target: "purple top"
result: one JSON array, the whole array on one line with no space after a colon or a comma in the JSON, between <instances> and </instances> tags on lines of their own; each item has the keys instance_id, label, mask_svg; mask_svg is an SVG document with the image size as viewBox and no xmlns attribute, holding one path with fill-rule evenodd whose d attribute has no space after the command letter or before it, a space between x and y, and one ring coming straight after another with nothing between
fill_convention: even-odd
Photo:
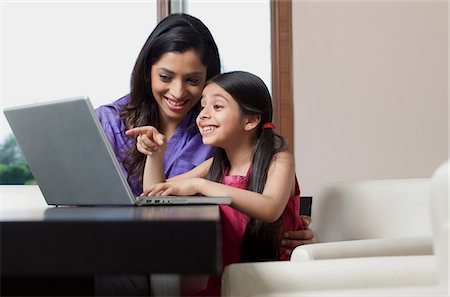
<instances>
[{"instance_id":1,"label":"purple top","mask_svg":"<svg viewBox=\"0 0 450 297\"><path fill-rule=\"evenodd\" d=\"M187 172L213 155L214 147L209 146L202 144L202 139L195 122L197 114L193 109L186 116L168 142L164 158L164 171L166 178L168 178ZM121 107L127 103L129 99L129 94L109 104L104 105L96 108L96 113L119 162L126 179L128 175L123 165L123 161L128 151L133 144L133 139L125 135L125 126L119 115ZM129 185L135 195L139 195L142 191L142 185L136 180L132 180Z\"/></svg>"}]
</instances>

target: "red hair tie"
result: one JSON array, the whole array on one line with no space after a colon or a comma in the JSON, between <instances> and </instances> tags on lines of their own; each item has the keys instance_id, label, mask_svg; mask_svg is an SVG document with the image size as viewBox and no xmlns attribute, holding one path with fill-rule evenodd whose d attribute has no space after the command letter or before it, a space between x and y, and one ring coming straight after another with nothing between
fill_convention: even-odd
<instances>
[{"instance_id":1,"label":"red hair tie","mask_svg":"<svg viewBox=\"0 0 450 297\"><path fill-rule=\"evenodd\" d=\"M271 122L266 122L268 123L263 124L262 128L265 129L275 129L275 125Z\"/></svg>"}]
</instances>

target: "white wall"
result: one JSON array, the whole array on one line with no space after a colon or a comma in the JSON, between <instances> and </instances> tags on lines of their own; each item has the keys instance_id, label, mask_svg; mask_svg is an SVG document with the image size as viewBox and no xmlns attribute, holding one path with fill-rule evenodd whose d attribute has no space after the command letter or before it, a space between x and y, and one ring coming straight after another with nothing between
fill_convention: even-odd
<instances>
[{"instance_id":1,"label":"white wall","mask_svg":"<svg viewBox=\"0 0 450 297\"><path fill-rule=\"evenodd\" d=\"M448 1L353 1L349 2L333 1L303 1L293 0L293 36L295 135L295 147L296 167L302 190L302 195L312 195L318 184L331 181L373 178L392 178L429 177L435 168L448 157Z\"/></svg>"}]
</instances>

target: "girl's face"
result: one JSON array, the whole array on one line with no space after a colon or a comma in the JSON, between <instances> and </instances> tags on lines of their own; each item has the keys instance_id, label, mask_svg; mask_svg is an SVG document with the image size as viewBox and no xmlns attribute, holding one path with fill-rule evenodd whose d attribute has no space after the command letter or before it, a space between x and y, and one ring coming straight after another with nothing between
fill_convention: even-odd
<instances>
[{"instance_id":1,"label":"girl's face","mask_svg":"<svg viewBox=\"0 0 450 297\"><path fill-rule=\"evenodd\" d=\"M202 110L198 116L196 121L205 144L221 147L225 149L229 146L233 146L237 142L241 141L244 136L245 118L242 114L238 104L229 93L215 83L209 83L204 89L202 94L201 103Z\"/></svg>"},{"instance_id":2,"label":"girl's face","mask_svg":"<svg viewBox=\"0 0 450 297\"><path fill-rule=\"evenodd\" d=\"M181 122L187 114L200 98L202 90L205 84L207 68L202 63L197 53L193 49L183 53L173 52L166 53L156 62L151 66L151 82L153 95L159 107L159 115L163 121L172 121Z\"/></svg>"}]
</instances>

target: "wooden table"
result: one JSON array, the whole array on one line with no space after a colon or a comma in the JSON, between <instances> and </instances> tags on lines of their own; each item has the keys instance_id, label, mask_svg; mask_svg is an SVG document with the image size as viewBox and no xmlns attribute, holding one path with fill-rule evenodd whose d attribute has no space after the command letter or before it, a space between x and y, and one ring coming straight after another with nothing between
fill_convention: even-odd
<instances>
[{"instance_id":1,"label":"wooden table","mask_svg":"<svg viewBox=\"0 0 450 297\"><path fill-rule=\"evenodd\" d=\"M130 206L122 207L50 207L46 205L37 186L2 186L0 206L1 272L3 282L20 279L53 278L83 278L98 274L132 274L177 273L199 274L221 272L221 245L220 216L218 206L164 206L142 207Z\"/></svg>"}]
</instances>

